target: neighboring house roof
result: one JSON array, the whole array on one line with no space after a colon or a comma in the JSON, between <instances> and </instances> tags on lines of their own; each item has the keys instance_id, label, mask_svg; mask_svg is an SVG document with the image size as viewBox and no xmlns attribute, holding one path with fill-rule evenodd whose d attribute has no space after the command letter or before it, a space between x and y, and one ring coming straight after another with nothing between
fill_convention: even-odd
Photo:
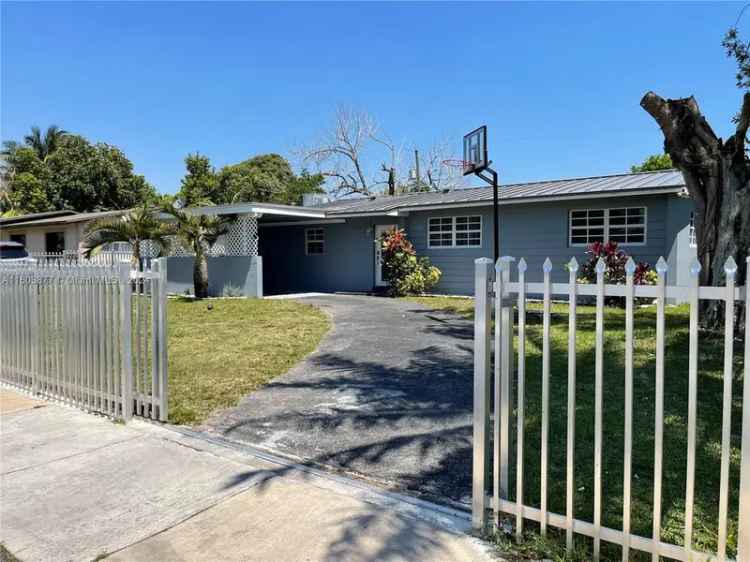
<instances>
[{"instance_id":1,"label":"neighboring house roof","mask_svg":"<svg viewBox=\"0 0 750 562\"><path fill-rule=\"evenodd\" d=\"M27 215L16 218L24 219L11 225L7 225L3 224L2 226L11 226L15 227L28 226L42 226L64 224L72 224L80 222L84 222L94 220L101 218L119 216L129 211L127 210L117 210L113 211L106 211L87 213L75 213L62 216L57 216L50 218L34 219L34 215Z\"/></svg>"},{"instance_id":2,"label":"neighboring house roof","mask_svg":"<svg viewBox=\"0 0 750 562\"><path fill-rule=\"evenodd\" d=\"M189 211L198 212L203 214L218 215L247 214L254 213L261 214L296 217L307 218L325 218L325 211L317 207L310 207L268 203L245 202L197 207L190 207L184 210Z\"/></svg>"},{"instance_id":3,"label":"neighboring house roof","mask_svg":"<svg viewBox=\"0 0 750 562\"><path fill-rule=\"evenodd\" d=\"M185 208L185 211L197 212L201 214L216 215L251 214L251 213L306 218L325 218L325 212L317 208L265 203L244 202L242 203ZM128 210L115 210L86 213L77 213L70 211L65 211L63 216L41 217L39 214L14 217L15 221L12 225L0 223L0 226L24 227L33 226L48 226L70 224L90 221L102 218L119 216L130 211ZM169 215L163 214L165 218Z\"/></svg>"},{"instance_id":4,"label":"neighboring house roof","mask_svg":"<svg viewBox=\"0 0 750 562\"><path fill-rule=\"evenodd\" d=\"M69 210L60 210L58 211L53 211L30 214L8 217L4 217L0 218L0 226L8 226L13 224L26 222L30 220L36 220L75 214L75 211Z\"/></svg>"},{"instance_id":5,"label":"neighboring house roof","mask_svg":"<svg viewBox=\"0 0 750 562\"><path fill-rule=\"evenodd\" d=\"M500 204L535 202L539 201L604 196L617 196L642 195L660 193L677 193L684 189L684 182L681 172L674 170L668 171L636 173L501 185L499 189ZM326 211L327 216L335 216L377 213L398 214L398 210L412 210L424 207L447 206L454 207L491 204L493 197L493 190L489 187L455 189L450 191L422 192L391 196L365 197L339 200L314 207Z\"/></svg>"}]
</instances>

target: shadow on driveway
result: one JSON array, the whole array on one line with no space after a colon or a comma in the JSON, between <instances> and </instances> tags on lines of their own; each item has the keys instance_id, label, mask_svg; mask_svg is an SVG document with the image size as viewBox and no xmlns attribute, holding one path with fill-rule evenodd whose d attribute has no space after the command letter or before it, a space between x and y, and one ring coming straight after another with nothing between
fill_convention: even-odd
<instances>
[{"instance_id":1,"label":"shadow on driveway","mask_svg":"<svg viewBox=\"0 0 750 562\"><path fill-rule=\"evenodd\" d=\"M331 295L304 299L331 313L335 327L314 354L275 381L243 399L239 405L215 416L202 428L232 440L266 447L316 463L356 473L393 488L416 491L430 496L468 502L470 497L473 325L464 319L424 308L407 301L374 297Z\"/></svg>"}]
</instances>

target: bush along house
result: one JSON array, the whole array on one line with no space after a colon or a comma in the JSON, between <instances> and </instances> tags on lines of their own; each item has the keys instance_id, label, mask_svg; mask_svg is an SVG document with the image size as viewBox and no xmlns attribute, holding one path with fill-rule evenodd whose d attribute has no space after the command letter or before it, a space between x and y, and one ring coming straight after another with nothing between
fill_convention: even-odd
<instances>
[{"instance_id":1,"label":"bush along house","mask_svg":"<svg viewBox=\"0 0 750 562\"><path fill-rule=\"evenodd\" d=\"M239 287L246 296L307 292L368 292L386 287L378 242L384 232L396 227L404 230L419 256L425 256L443 272L432 292L470 295L474 291L474 259L492 256L492 188L482 187L386 196L351 198L327 201L318 196L308 197L304 206L245 203L191 209L197 213L228 215L235 219L229 233L215 245L209 263L210 293L220 295L225 286ZM688 265L695 253L691 223L693 204L685 195L684 181L679 171L661 171L525 183L500 186L499 228L500 254L526 258L529 282L541 281L543 261L549 256L553 263L552 281L565 283L569 276L563 265L573 256L584 263L588 246L595 242L617 241L619 248L638 261L654 265L661 255L670 265L668 284L687 285ZM86 221L84 215L15 218L11 224L0 225L2 239L44 240L61 225ZM187 291L192 284L190 254L181 249L168 262L170 290L177 292ZM66 250L79 239L73 233L63 235Z\"/></svg>"}]
</instances>

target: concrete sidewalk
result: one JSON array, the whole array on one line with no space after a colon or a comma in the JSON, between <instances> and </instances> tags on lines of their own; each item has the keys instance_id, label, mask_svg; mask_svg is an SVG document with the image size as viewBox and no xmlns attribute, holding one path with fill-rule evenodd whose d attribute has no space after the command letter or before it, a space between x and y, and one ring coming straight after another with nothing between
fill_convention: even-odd
<instances>
[{"instance_id":1,"label":"concrete sidewalk","mask_svg":"<svg viewBox=\"0 0 750 562\"><path fill-rule=\"evenodd\" d=\"M0 388L0 541L22 561L90 561L98 557L114 561L310 561L327 560L356 561L403 560L434 561L482 561L495 559L484 544L464 534L470 523L466 514L376 489L361 482L290 464L267 453L210 441L139 420L124 425L62 406L29 399Z\"/></svg>"}]
</instances>

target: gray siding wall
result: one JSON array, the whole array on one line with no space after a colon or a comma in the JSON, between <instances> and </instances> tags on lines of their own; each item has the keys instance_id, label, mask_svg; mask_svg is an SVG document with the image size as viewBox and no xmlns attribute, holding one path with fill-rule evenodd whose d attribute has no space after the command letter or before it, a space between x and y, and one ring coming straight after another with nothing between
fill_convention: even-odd
<instances>
[{"instance_id":1,"label":"gray siding wall","mask_svg":"<svg viewBox=\"0 0 750 562\"><path fill-rule=\"evenodd\" d=\"M586 258L586 247L568 246L568 216L570 210L611 208L646 205L647 209L647 240L645 245L621 245L622 249L639 261L644 261L654 265L660 256L672 257L676 263L671 269L669 283L676 283L677 258L687 252L687 230L692 202L672 196L655 196L579 200L560 202L500 206L500 254L514 256L517 260L524 256L529 266L527 279L532 282L542 281L542 264L548 256L553 262L552 278L554 282L565 282L569 278L564 266L574 255L581 264ZM473 260L479 257L492 257L492 208L473 208L415 212L409 215L406 225L407 231L419 254L428 256L443 272L443 276L435 291L456 294L473 294ZM427 223L429 217L472 215L482 215L483 225L482 248L427 248Z\"/></svg>"},{"instance_id":2,"label":"gray siding wall","mask_svg":"<svg viewBox=\"0 0 750 562\"><path fill-rule=\"evenodd\" d=\"M375 282L374 253L374 225L379 224L399 224L395 218L383 217L349 219L344 223L333 223L314 225L260 227L260 252L264 259L264 284L266 294L305 292L364 292L373 290ZM325 235L325 250L323 255L305 255L305 232L306 228L323 228Z\"/></svg>"},{"instance_id":3,"label":"gray siding wall","mask_svg":"<svg viewBox=\"0 0 750 562\"><path fill-rule=\"evenodd\" d=\"M324 292L344 291L361 292L373 290L375 282L374 253L374 228L376 224L396 224L406 230L419 255L428 257L444 274L434 292L451 294L472 294L474 289L474 259L492 256L492 207L467 207L460 209L410 212L406 217L373 217L350 219L346 222L315 225L325 231L325 254L305 255L305 230L314 225L269 226L260 228L260 252L264 260L264 289L266 294L319 291ZM691 252L688 247L687 232L692 202L675 196L654 195L637 198L628 197L500 206L500 254L526 258L529 266L527 280L534 282L542 280L542 263L548 256L553 262L553 281L564 282L569 278L564 266L574 255L582 263L586 258L585 247L570 247L568 243L568 216L570 210L610 208L645 205L647 209L647 241L645 245L622 245L623 249L637 260L655 264L661 255L670 261L670 283L678 282L677 272L686 268ZM482 216L482 243L480 248L427 248L427 223L430 216Z\"/></svg>"},{"instance_id":4,"label":"gray siding wall","mask_svg":"<svg viewBox=\"0 0 750 562\"><path fill-rule=\"evenodd\" d=\"M418 255L429 257L433 265L437 266L442 272L441 280L432 292L452 294L473 294L474 288L474 259L482 257L492 257L492 207L487 207L469 208L413 212L408 215L405 226L407 235L414 245ZM479 214L482 218L482 244L480 248L428 248L427 231L428 219L432 217L457 216L475 216Z\"/></svg>"},{"instance_id":5,"label":"gray siding wall","mask_svg":"<svg viewBox=\"0 0 750 562\"><path fill-rule=\"evenodd\" d=\"M222 296L225 288L229 286L239 289L244 296L262 298L263 294L263 260L260 256L256 257L244 256L208 257L209 292L210 296ZM169 257L167 264L168 292L177 294L194 293L193 274L194 257Z\"/></svg>"}]
</instances>

